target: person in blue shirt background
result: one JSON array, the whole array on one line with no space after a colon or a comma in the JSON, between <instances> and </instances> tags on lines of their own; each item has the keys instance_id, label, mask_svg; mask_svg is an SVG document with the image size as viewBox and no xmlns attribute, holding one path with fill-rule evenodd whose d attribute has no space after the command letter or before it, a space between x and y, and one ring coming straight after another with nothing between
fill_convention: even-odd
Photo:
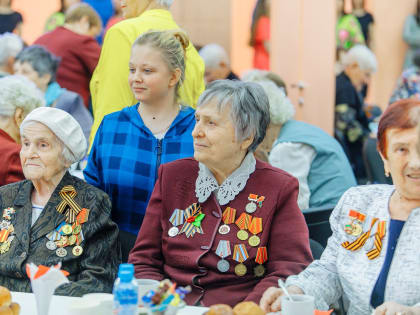
<instances>
[{"instance_id":1,"label":"person in blue shirt background","mask_svg":"<svg viewBox=\"0 0 420 315\"><path fill-rule=\"evenodd\" d=\"M146 208L156 180L160 164L186 157L194 156L192 132L195 125L195 112L190 106L183 106L179 103L178 90L183 81L185 72L185 61L184 52L190 41L184 33L176 31L151 31L145 33L136 40L133 46L129 65L130 69L129 82L132 91L139 103L114 113L105 116L97 132L84 174L87 182L105 191L111 198L113 207L112 217L122 231L137 234L142 223Z\"/></svg>"}]
</instances>

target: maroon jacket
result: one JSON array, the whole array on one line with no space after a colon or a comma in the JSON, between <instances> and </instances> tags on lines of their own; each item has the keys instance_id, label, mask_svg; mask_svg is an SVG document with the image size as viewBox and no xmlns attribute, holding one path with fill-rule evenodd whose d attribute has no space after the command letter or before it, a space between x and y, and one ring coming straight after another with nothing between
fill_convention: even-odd
<instances>
[{"instance_id":1,"label":"maroon jacket","mask_svg":"<svg viewBox=\"0 0 420 315\"><path fill-rule=\"evenodd\" d=\"M93 37L79 34L60 26L54 30L43 35L36 40L34 44L42 45L55 55L61 57L61 61L57 73L57 81L60 86L74 92L78 93L83 99L86 107L88 106L90 94L89 89L89 84L91 77L99 59L101 49L99 45Z\"/></svg>"},{"instance_id":2,"label":"maroon jacket","mask_svg":"<svg viewBox=\"0 0 420 315\"><path fill-rule=\"evenodd\" d=\"M23 173L20 160L20 147L4 130L0 129L0 186L12 183L25 179Z\"/></svg>"},{"instance_id":3,"label":"maroon jacket","mask_svg":"<svg viewBox=\"0 0 420 315\"><path fill-rule=\"evenodd\" d=\"M202 222L203 234L196 234L188 239L183 233L172 238L168 236L168 231L172 226L169 219L175 209L185 209L192 204L198 202L195 193L195 184L198 173L198 162L191 158L165 164L160 167L158 180L153 191L137 241L129 256L129 262L134 264L136 278L161 279L170 278L179 285L191 285L192 291L185 300L191 305L199 303L206 306L218 303L233 305L244 300L250 300L258 303L263 293L268 287L277 285L277 279L297 274L305 268L312 260L309 244L308 230L303 216L297 205L298 183L296 179L283 171L257 160L255 172L251 174L244 189L227 205L220 207L213 194L201 206L205 217ZM263 232L257 235L261 238L261 246L267 246L268 260L265 264L266 272L264 278L257 278L254 274L255 261L257 248L249 245L247 241L241 241L235 236L239 228L234 224L230 224L231 232L225 235L218 234L218 229L222 222L222 213L228 206L236 209L236 220L245 210L249 194L256 194L266 196L262 207L257 209L253 216L262 217ZM245 244L250 258L246 260L247 274L241 277L233 273L237 262L233 260L231 254L227 259L230 264L229 272L223 273L219 272L216 266L220 258L214 253L220 240L230 240L232 255L235 244Z\"/></svg>"}]
</instances>

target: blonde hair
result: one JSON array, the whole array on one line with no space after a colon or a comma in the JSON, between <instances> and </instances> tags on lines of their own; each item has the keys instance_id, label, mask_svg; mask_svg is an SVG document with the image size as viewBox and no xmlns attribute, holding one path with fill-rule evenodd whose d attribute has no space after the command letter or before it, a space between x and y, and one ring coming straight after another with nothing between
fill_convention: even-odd
<instances>
[{"instance_id":1,"label":"blonde hair","mask_svg":"<svg viewBox=\"0 0 420 315\"><path fill-rule=\"evenodd\" d=\"M85 3L78 3L80 4L75 4L70 7L66 12L65 17L65 22L70 24L73 23L78 22L85 16L87 16L90 28L94 27L98 27L101 28L102 26L102 22L100 17L96 11L89 5Z\"/></svg>"},{"instance_id":2,"label":"blonde hair","mask_svg":"<svg viewBox=\"0 0 420 315\"><path fill-rule=\"evenodd\" d=\"M185 70L186 66L185 57L187 48L190 42L186 33L181 30L153 31L153 30L142 34L141 36L137 38L132 47L148 45L153 48L159 50L170 71L172 72L179 68L181 72L180 78L175 88L177 98L179 98L179 89L185 78Z\"/></svg>"}]
</instances>

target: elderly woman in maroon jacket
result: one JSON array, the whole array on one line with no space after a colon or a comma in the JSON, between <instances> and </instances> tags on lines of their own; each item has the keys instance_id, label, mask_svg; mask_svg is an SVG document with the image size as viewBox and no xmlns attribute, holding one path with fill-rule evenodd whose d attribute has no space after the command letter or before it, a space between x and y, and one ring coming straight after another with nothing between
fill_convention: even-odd
<instances>
[{"instance_id":1,"label":"elderly woman in maroon jacket","mask_svg":"<svg viewBox=\"0 0 420 315\"><path fill-rule=\"evenodd\" d=\"M308 239L308 231L302 214L297 205L298 183L296 179L284 172L254 158L253 152L264 137L269 121L269 103L264 91L256 83L223 80L213 82L200 97L196 113L196 126L192 133L194 140L194 158L184 159L163 165L159 171L159 177L147 209L145 219L128 261L135 265L136 278L162 279L169 278L181 285L191 285L193 291L186 297L189 304L211 305L217 303L233 305L244 300L258 301L266 288L277 283L278 278L285 278L302 270L312 260Z\"/></svg>"}]
</instances>

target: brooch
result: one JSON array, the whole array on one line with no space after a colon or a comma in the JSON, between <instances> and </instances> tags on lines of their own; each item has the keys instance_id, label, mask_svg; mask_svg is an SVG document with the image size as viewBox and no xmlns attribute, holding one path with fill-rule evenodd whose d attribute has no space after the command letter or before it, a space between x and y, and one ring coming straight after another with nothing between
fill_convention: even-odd
<instances>
[{"instance_id":1,"label":"brooch","mask_svg":"<svg viewBox=\"0 0 420 315\"><path fill-rule=\"evenodd\" d=\"M201 207L198 203L194 203L185 210L184 215L185 221L179 233L180 234L185 233L185 234L187 238L192 237L197 233L204 234L202 227L201 228L201 223L205 216L206 215L201 212Z\"/></svg>"}]
</instances>

